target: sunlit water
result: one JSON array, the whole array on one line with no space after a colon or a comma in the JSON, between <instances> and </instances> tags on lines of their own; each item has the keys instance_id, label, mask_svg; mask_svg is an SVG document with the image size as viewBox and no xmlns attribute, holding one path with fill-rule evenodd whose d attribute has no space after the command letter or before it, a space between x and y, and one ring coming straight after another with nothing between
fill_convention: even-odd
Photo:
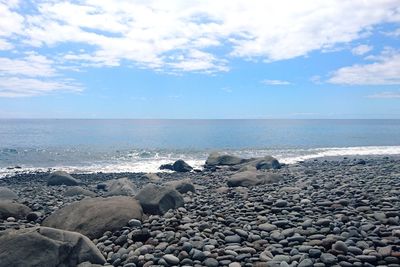
<instances>
[{"instance_id":1,"label":"sunlit water","mask_svg":"<svg viewBox=\"0 0 400 267\"><path fill-rule=\"evenodd\" d=\"M400 155L400 120L0 120L0 176L16 172L9 167L20 166L16 171L33 170L62 169L75 172L156 172L161 164L171 162L177 159L183 159L195 167L200 168L211 151L219 151L246 157L256 157L266 155L274 156L284 163L291 163L314 158L329 156L375 155Z\"/></svg>"}]
</instances>

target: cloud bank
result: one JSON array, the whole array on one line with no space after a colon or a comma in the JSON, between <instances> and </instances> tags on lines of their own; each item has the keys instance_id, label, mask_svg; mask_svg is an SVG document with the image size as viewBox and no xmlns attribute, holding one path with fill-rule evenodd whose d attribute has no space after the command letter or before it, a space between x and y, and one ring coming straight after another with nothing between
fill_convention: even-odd
<instances>
[{"instance_id":1,"label":"cloud bank","mask_svg":"<svg viewBox=\"0 0 400 267\"><path fill-rule=\"evenodd\" d=\"M28 51L46 49L57 52L43 55L33 55L36 59L26 59L26 55L17 55L13 58L1 58L9 67L14 60L15 67L1 70L3 78L18 78L22 75L37 80L28 66L24 65L24 60L33 60L43 71L42 77L56 77L60 68L115 67L125 64L132 64L137 67L169 72L202 72L209 73L230 71L230 61L236 58L266 62L284 60L305 56L314 51L328 51L338 45L348 43L370 35L375 25L400 22L399 0L337 0L327 1L313 0L295 1L289 0L273 1L255 0L251 1L235 0L173 0L169 1L155 0L103 0L57 1L31 0L27 1L9 0L0 0L0 51ZM357 74L366 69L374 72L392 61L379 61L375 66L355 66L339 69L333 76L329 82L345 84L370 84L377 83ZM366 46L355 48L354 53L360 55L367 53L370 49ZM72 89L67 84L61 85L56 88ZM389 76L382 81L394 83ZM0 84L0 88L5 88L6 84Z\"/></svg>"}]
</instances>

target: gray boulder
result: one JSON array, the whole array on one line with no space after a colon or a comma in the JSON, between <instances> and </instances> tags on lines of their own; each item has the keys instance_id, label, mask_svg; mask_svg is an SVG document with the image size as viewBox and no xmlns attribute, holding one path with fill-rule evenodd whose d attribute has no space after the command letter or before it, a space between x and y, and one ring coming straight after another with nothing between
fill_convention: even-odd
<instances>
[{"instance_id":1,"label":"gray boulder","mask_svg":"<svg viewBox=\"0 0 400 267\"><path fill-rule=\"evenodd\" d=\"M48 180L47 185L51 186L60 185L75 186L79 184L79 181L71 176L71 175L63 171L57 171L50 174Z\"/></svg>"},{"instance_id":2,"label":"gray boulder","mask_svg":"<svg viewBox=\"0 0 400 267\"><path fill-rule=\"evenodd\" d=\"M144 212L150 214L162 214L166 213L170 209L175 209L184 205L184 201L182 197L179 192L172 188L171 187L157 186L153 184L148 184L137 194L135 198L139 201L142 207Z\"/></svg>"},{"instance_id":3,"label":"gray boulder","mask_svg":"<svg viewBox=\"0 0 400 267\"><path fill-rule=\"evenodd\" d=\"M256 162L255 166L258 170L271 169L280 169L281 167L281 165L278 160L271 156L267 156L261 159Z\"/></svg>"},{"instance_id":4,"label":"gray boulder","mask_svg":"<svg viewBox=\"0 0 400 267\"><path fill-rule=\"evenodd\" d=\"M173 163L173 170L177 172L188 172L192 171L193 168L188 164L184 161L182 160L178 160Z\"/></svg>"},{"instance_id":5,"label":"gray boulder","mask_svg":"<svg viewBox=\"0 0 400 267\"><path fill-rule=\"evenodd\" d=\"M189 192L191 192L195 193L195 188L193 184L189 179L184 179L186 180L181 180L171 181L167 182L166 185L173 188L182 194Z\"/></svg>"},{"instance_id":6,"label":"gray boulder","mask_svg":"<svg viewBox=\"0 0 400 267\"><path fill-rule=\"evenodd\" d=\"M61 267L76 266L83 262L89 262L102 265L106 262L100 251L97 248L88 238L78 233L65 231L46 227L37 227L19 230L5 231L0 235L0 267L7 267L11 266L18 267L37 267L41 266L52 267Z\"/></svg>"},{"instance_id":7,"label":"gray boulder","mask_svg":"<svg viewBox=\"0 0 400 267\"><path fill-rule=\"evenodd\" d=\"M95 197L96 195L97 194L93 192L78 186L74 186L69 188L64 192L64 196L71 197L81 195L91 197Z\"/></svg>"},{"instance_id":8,"label":"gray boulder","mask_svg":"<svg viewBox=\"0 0 400 267\"><path fill-rule=\"evenodd\" d=\"M221 166L229 166L241 164L249 161L250 160L246 159L231 155L222 155L216 152L214 152L210 154L205 163L206 167Z\"/></svg>"},{"instance_id":9,"label":"gray boulder","mask_svg":"<svg viewBox=\"0 0 400 267\"><path fill-rule=\"evenodd\" d=\"M0 219L6 219L9 217L13 217L17 219L25 219L27 215L31 212L31 209L25 205L10 201L0 201Z\"/></svg>"},{"instance_id":10,"label":"gray boulder","mask_svg":"<svg viewBox=\"0 0 400 267\"><path fill-rule=\"evenodd\" d=\"M142 209L138 201L132 197L122 196L113 196L115 197L101 198L88 198L71 204L56 211L44 220L42 225L55 228L78 232L92 239L95 238L101 237L105 231L114 231L126 226L129 220L134 219L141 220L143 215Z\"/></svg>"},{"instance_id":11,"label":"gray boulder","mask_svg":"<svg viewBox=\"0 0 400 267\"><path fill-rule=\"evenodd\" d=\"M169 170L179 172L189 172L193 170L193 168L184 161L182 160L178 160L171 164L164 164L159 167L160 170Z\"/></svg>"},{"instance_id":12,"label":"gray boulder","mask_svg":"<svg viewBox=\"0 0 400 267\"><path fill-rule=\"evenodd\" d=\"M8 188L6 187L0 187L0 201L3 200L14 200L18 199L18 195Z\"/></svg>"},{"instance_id":13,"label":"gray boulder","mask_svg":"<svg viewBox=\"0 0 400 267\"><path fill-rule=\"evenodd\" d=\"M258 170L281 169L281 165L278 160L271 156L264 156L266 157L258 158L254 158L248 159L248 161L244 163L238 164L230 167L230 170L235 171L243 169L247 167L248 168L255 168Z\"/></svg>"},{"instance_id":14,"label":"gray boulder","mask_svg":"<svg viewBox=\"0 0 400 267\"><path fill-rule=\"evenodd\" d=\"M265 184L279 182L282 178L282 176L277 174L271 173L267 173L255 171L242 171L244 172L239 172L233 175L229 178L228 179L227 183L229 187L233 187L242 186L246 187L253 186L261 184Z\"/></svg>"},{"instance_id":15,"label":"gray boulder","mask_svg":"<svg viewBox=\"0 0 400 267\"><path fill-rule=\"evenodd\" d=\"M106 191L105 196L116 196L120 195L127 196L132 196L136 194L137 190L136 186L127 178L122 178L118 179L112 180L106 182L106 187L107 193Z\"/></svg>"}]
</instances>

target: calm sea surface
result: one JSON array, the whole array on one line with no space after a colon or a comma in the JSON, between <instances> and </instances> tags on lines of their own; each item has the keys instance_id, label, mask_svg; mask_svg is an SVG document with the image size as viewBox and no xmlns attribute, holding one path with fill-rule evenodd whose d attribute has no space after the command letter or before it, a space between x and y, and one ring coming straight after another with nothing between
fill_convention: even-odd
<instances>
[{"instance_id":1,"label":"calm sea surface","mask_svg":"<svg viewBox=\"0 0 400 267\"><path fill-rule=\"evenodd\" d=\"M158 165L181 158L196 166L203 164L209 152L214 151L228 152L246 157L272 155L284 162L291 163L301 160L323 156L393 154L400 154L400 120L66 120L0 120L0 176L15 171L6 169L17 165L28 170L36 169L59 168L79 172L104 171L116 172L125 171L157 171Z\"/></svg>"}]
</instances>

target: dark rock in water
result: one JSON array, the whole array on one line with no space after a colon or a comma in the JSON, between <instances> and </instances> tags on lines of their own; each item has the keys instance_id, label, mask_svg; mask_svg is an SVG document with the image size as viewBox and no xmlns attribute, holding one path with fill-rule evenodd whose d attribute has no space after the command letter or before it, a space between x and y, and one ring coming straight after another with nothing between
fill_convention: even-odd
<instances>
[{"instance_id":1,"label":"dark rock in water","mask_svg":"<svg viewBox=\"0 0 400 267\"><path fill-rule=\"evenodd\" d=\"M243 171L245 172L240 172L233 175L229 178L228 179L227 183L229 187L233 187L242 186L246 187L251 186L262 184L274 183L280 181L282 178L282 176L277 174L270 173L266 173L254 171Z\"/></svg>"},{"instance_id":2,"label":"dark rock in water","mask_svg":"<svg viewBox=\"0 0 400 267\"><path fill-rule=\"evenodd\" d=\"M85 199L71 204L58 210L43 221L43 225L46 226L82 233L90 238L97 238L102 236L104 232L117 230L127 225L128 221L132 219L142 219L142 209L138 201L133 198L124 196L113 196L115 197Z\"/></svg>"},{"instance_id":3,"label":"dark rock in water","mask_svg":"<svg viewBox=\"0 0 400 267\"><path fill-rule=\"evenodd\" d=\"M31 209L25 205L10 201L0 201L0 219L6 219L9 217L13 217L17 219L25 219L27 215L31 212Z\"/></svg>"},{"instance_id":4,"label":"dark rock in water","mask_svg":"<svg viewBox=\"0 0 400 267\"><path fill-rule=\"evenodd\" d=\"M173 166L173 170L177 172L190 172L193 168L184 161L182 160L178 160L174 162Z\"/></svg>"},{"instance_id":5,"label":"dark rock in water","mask_svg":"<svg viewBox=\"0 0 400 267\"><path fill-rule=\"evenodd\" d=\"M189 172L193 170L193 168L184 161L182 160L178 160L171 164L164 164L159 167L160 170L169 170L179 172Z\"/></svg>"},{"instance_id":6,"label":"dark rock in water","mask_svg":"<svg viewBox=\"0 0 400 267\"><path fill-rule=\"evenodd\" d=\"M100 251L97 248L88 238L78 233L43 227L37 227L14 231L5 231L0 236L0 267L13 266L17 267L44 266L76 266L83 262L90 262L96 264L103 264L106 262Z\"/></svg>"},{"instance_id":7,"label":"dark rock in water","mask_svg":"<svg viewBox=\"0 0 400 267\"><path fill-rule=\"evenodd\" d=\"M162 170L169 170L174 171L174 169L173 164L164 164L160 166L159 169Z\"/></svg>"},{"instance_id":8,"label":"dark rock in water","mask_svg":"<svg viewBox=\"0 0 400 267\"><path fill-rule=\"evenodd\" d=\"M10 189L6 187L0 187L0 201L5 200L14 200L18 199L18 195L15 193Z\"/></svg>"},{"instance_id":9,"label":"dark rock in water","mask_svg":"<svg viewBox=\"0 0 400 267\"><path fill-rule=\"evenodd\" d=\"M81 195L85 196L94 197L97 195L93 192L78 186L74 186L72 187L67 189L64 193L65 196L70 197Z\"/></svg>"},{"instance_id":10,"label":"dark rock in water","mask_svg":"<svg viewBox=\"0 0 400 267\"><path fill-rule=\"evenodd\" d=\"M228 166L241 164L249 161L248 159L244 159L236 156L230 155L222 155L216 152L210 154L205 163L206 167L219 166Z\"/></svg>"},{"instance_id":11,"label":"dark rock in water","mask_svg":"<svg viewBox=\"0 0 400 267\"><path fill-rule=\"evenodd\" d=\"M183 194L189 192L195 192L195 188L193 184L188 178L187 180L183 180L171 181L165 184L177 190L179 193Z\"/></svg>"},{"instance_id":12,"label":"dark rock in water","mask_svg":"<svg viewBox=\"0 0 400 267\"><path fill-rule=\"evenodd\" d=\"M50 174L48 180L47 185L53 186L54 185L61 185L74 186L79 184L79 181L74 178L69 174L63 171L57 171Z\"/></svg>"},{"instance_id":13,"label":"dark rock in water","mask_svg":"<svg viewBox=\"0 0 400 267\"><path fill-rule=\"evenodd\" d=\"M106 183L107 187L106 188L107 192L104 196L116 196L120 195L131 196L135 195L137 191L136 186L127 178L121 178L119 179L111 180Z\"/></svg>"},{"instance_id":14,"label":"dark rock in water","mask_svg":"<svg viewBox=\"0 0 400 267\"><path fill-rule=\"evenodd\" d=\"M175 209L184 205L184 201L182 197L179 192L172 188L168 187L157 186L153 184L149 184L143 188L136 196L142 206L144 212L151 214L162 214L166 213L170 209Z\"/></svg>"}]
</instances>

